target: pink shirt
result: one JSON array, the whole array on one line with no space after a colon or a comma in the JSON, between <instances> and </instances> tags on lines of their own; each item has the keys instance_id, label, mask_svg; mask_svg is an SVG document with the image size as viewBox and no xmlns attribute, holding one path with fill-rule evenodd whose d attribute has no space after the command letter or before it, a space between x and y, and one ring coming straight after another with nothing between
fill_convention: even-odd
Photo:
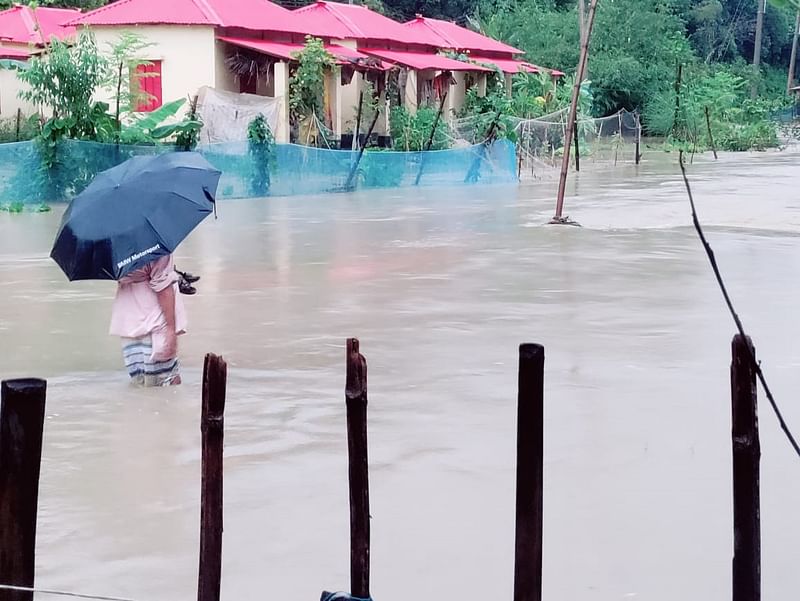
<instances>
[{"instance_id":1,"label":"pink shirt","mask_svg":"<svg viewBox=\"0 0 800 601\"><path fill-rule=\"evenodd\" d=\"M115 299L112 308L110 334L128 338L139 338L159 329L166 327L166 320L158 303L157 293L172 285L175 289L175 299L176 332L181 333L186 329L186 317L184 305L178 290L178 276L174 269L172 255L167 255L131 273L119 280Z\"/></svg>"}]
</instances>

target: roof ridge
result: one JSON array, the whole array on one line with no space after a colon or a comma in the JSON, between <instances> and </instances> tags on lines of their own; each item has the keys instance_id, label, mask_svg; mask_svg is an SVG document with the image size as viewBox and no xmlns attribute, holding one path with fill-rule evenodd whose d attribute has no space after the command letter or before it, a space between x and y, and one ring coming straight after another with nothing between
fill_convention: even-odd
<instances>
[{"instance_id":1,"label":"roof ridge","mask_svg":"<svg viewBox=\"0 0 800 601\"><path fill-rule=\"evenodd\" d=\"M191 0L195 5L211 24L221 26L225 26L219 15L207 0Z\"/></svg>"},{"instance_id":2,"label":"roof ridge","mask_svg":"<svg viewBox=\"0 0 800 601\"><path fill-rule=\"evenodd\" d=\"M37 44L44 44L45 42L44 36L33 9L25 5L21 5L17 7L20 9L20 16L24 26L28 32L29 36Z\"/></svg>"},{"instance_id":3,"label":"roof ridge","mask_svg":"<svg viewBox=\"0 0 800 601\"><path fill-rule=\"evenodd\" d=\"M423 24L430 29L436 34L438 35L449 44L451 48L458 49L458 42L449 37L446 32L435 26L435 22L438 22L438 20L422 17Z\"/></svg>"},{"instance_id":4,"label":"roof ridge","mask_svg":"<svg viewBox=\"0 0 800 601\"><path fill-rule=\"evenodd\" d=\"M131 3L134 0L117 0L117 1L81 14L81 15L65 23L65 25L74 25L92 16L103 13L113 8L117 8L120 6Z\"/></svg>"},{"instance_id":5,"label":"roof ridge","mask_svg":"<svg viewBox=\"0 0 800 601\"><path fill-rule=\"evenodd\" d=\"M347 17L331 7L329 10L334 17L358 35L365 38L367 37L366 33L361 30L358 26ZM318 0L317 4L322 4L327 10L331 3L324 0Z\"/></svg>"}]
</instances>

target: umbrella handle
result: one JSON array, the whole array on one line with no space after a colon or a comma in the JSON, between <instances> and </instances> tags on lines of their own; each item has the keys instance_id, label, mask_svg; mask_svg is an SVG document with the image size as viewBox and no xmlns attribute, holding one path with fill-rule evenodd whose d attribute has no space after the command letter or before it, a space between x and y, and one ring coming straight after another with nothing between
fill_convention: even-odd
<instances>
[{"instance_id":1,"label":"umbrella handle","mask_svg":"<svg viewBox=\"0 0 800 601\"><path fill-rule=\"evenodd\" d=\"M217 212L216 201L206 186L203 186L202 189L207 199L212 203L214 211L214 216L216 220L217 218Z\"/></svg>"}]
</instances>

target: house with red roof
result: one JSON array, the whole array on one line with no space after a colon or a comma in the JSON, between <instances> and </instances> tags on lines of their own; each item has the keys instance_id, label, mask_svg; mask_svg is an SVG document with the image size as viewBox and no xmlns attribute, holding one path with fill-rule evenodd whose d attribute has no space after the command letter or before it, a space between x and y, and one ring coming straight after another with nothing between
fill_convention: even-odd
<instances>
[{"instance_id":1,"label":"house with red roof","mask_svg":"<svg viewBox=\"0 0 800 601\"><path fill-rule=\"evenodd\" d=\"M497 40L447 21L417 15L414 19L402 25L407 29L414 32L416 38L423 40L428 45L466 57L471 62L498 70L504 74L507 93L511 94L511 81L514 74L522 72L536 73L549 72L555 79L564 76L562 72L537 66L519 58L523 51ZM450 96L450 110L456 110L462 106L467 88L472 85L468 77L455 77ZM483 77L474 83L484 94L486 81Z\"/></svg>"},{"instance_id":2,"label":"house with red roof","mask_svg":"<svg viewBox=\"0 0 800 601\"><path fill-rule=\"evenodd\" d=\"M195 96L203 87L232 92L246 92L284 98L288 92L289 69L287 60L277 60L266 63L248 78L237 77L225 63L230 56L227 38L269 39L285 43L300 42L304 36L302 28L290 11L266 0L119 0L101 8L88 12L68 23L73 26L86 26L93 32L99 47L103 48L114 42L123 30L135 31L148 45L138 58L148 63L137 68L147 73L141 80L151 99L139 108L145 111L156 109L165 102ZM281 125L275 133L278 141L288 141L288 119L286 102L282 102L278 121Z\"/></svg>"},{"instance_id":3,"label":"house with red roof","mask_svg":"<svg viewBox=\"0 0 800 601\"><path fill-rule=\"evenodd\" d=\"M165 102L196 95L204 87L224 92L245 93L273 97L279 107L275 136L278 141L289 140L288 95L289 77L297 52L302 50L307 34L320 38L338 63L325 78L326 121L336 137L353 129L360 93L368 82L385 99L386 89L397 90L399 100L413 112L419 104L436 103L448 93L448 108L457 111L469 84L485 90L485 80L495 64L507 73L536 68L516 58L521 51L445 21L420 18L404 25L363 6L321 0L291 11L266 0L119 0L65 22L68 27L89 26L102 49L116 40L123 29L136 32L149 44L139 57L148 64L138 67L149 74L141 80L151 100L139 110L153 110ZM450 49L458 54L472 53L491 64L462 60L443 54ZM387 121L378 125L378 132L387 130Z\"/></svg>"},{"instance_id":4,"label":"house with red roof","mask_svg":"<svg viewBox=\"0 0 800 601\"><path fill-rule=\"evenodd\" d=\"M75 34L75 28L61 25L66 21L81 14L76 10L38 7L34 9L27 6L17 5L0 12L0 59L24 61L45 47L53 38L66 39ZM27 115L35 112L35 107L17 97L21 85L17 79L14 71L0 69L0 118L13 118L20 109Z\"/></svg>"},{"instance_id":5,"label":"house with red roof","mask_svg":"<svg viewBox=\"0 0 800 601\"><path fill-rule=\"evenodd\" d=\"M453 72L468 72L477 77L489 69L441 55L438 47L422 36L395 21L364 6L320 0L294 11L313 36L336 35L338 44L347 45L361 53L379 60L384 64L386 73L357 72L347 85L339 85L333 105L340 120L334 124L334 131L339 132L352 129L359 97L366 80L371 82L375 91L383 93L388 86L399 91L399 101L413 112L421 103L436 103L449 87ZM389 129L386 110L379 130Z\"/></svg>"}]
</instances>

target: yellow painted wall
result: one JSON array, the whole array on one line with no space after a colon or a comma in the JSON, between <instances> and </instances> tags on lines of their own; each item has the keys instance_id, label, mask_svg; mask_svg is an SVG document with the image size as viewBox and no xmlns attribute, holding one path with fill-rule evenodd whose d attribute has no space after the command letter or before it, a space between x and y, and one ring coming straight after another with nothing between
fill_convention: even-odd
<instances>
[{"instance_id":1,"label":"yellow painted wall","mask_svg":"<svg viewBox=\"0 0 800 601\"><path fill-rule=\"evenodd\" d=\"M164 103L196 95L201 86L215 87L217 83L216 74L217 60L213 27L197 26L159 26L92 27L101 52L107 52L109 45L117 40L121 31L128 30L136 33L152 45L141 52L140 59L153 61L162 60L162 91ZM110 101L110 94L103 94L97 100Z\"/></svg>"}]
</instances>

